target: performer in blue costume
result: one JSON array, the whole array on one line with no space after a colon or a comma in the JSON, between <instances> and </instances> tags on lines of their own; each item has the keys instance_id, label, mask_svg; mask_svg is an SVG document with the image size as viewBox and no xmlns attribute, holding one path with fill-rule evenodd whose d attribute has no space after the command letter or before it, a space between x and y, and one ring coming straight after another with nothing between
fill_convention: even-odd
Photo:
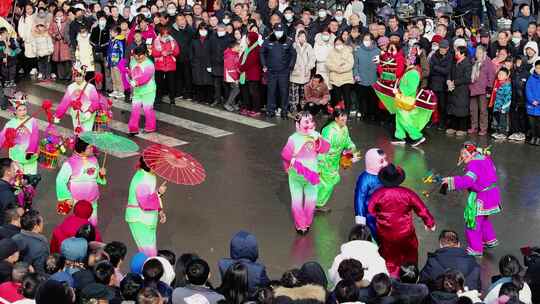
<instances>
[{"instance_id":1,"label":"performer in blue costume","mask_svg":"<svg viewBox=\"0 0 540 304\"><path fill-rule=\"evenodd\" d=\"M355 190L355 223L360 224L367 225L371 231L372 237L375 241L377 239L376 228L376 221L374 217L368 213L368 203L372 193L380 187L382 186L378 176L379 171L384 167L388 165L386 154L382 149L376 148L372 148L366 152L365 159L365 170L357 179Z\"/></svg>"}]
</instances>

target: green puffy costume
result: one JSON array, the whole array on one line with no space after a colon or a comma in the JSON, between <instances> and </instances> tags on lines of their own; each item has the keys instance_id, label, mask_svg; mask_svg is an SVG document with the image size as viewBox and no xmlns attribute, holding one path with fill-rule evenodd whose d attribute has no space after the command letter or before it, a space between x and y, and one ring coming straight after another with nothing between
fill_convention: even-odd
<instances>
[{"instance_id":1,"label":"green puffy costume","mask_svg":"<svg viewBox=\"0 0 540 304\"><path fill-rule=\"evenodd\" d=\"M321 136L330 143L330 149L328 153L320 155L318 169L320 177L320 182L318 190L317 207L322 207L326 205L332 194L335 186L340 180L339 172L341 155L346 150L355 150L356 148L350 137L348 129L346 126L341 127L334 121L324 127Z\"/></svg>"}]
</instances>

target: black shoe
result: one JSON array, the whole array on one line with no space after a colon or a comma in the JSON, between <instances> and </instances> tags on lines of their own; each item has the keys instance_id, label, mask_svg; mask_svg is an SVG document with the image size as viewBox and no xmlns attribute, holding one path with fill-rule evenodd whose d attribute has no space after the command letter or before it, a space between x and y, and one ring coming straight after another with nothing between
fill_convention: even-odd
<instances>
[{"instance_id":1,"label":"black shoe","mask_svg":"<svg viewBox=\"0 0 540 304\"><path fill-rule=\"evenodd\" d=\"M286 119L287 121L288 117L288 113L290 112L286 111L282 111L280 114L280 116L282 119Z\"/></svg>"},{"instance_id":2,"label":"black shoe","mask_svg":"<svg viewBox=\"0 0 540 304\"><path fill-rule=\"evenodd\" d=\"M426 138L425 137L421 137L421 138L412 142L411 145L412 147L416 147L425 142L426 140Z\"/></svg>"},{"instance_id":3,"label":"black shoe","mask_svg":"<svg viewBox=\"0 0 540 304\"><path fill-rule=\"evenodd\" d=\"M211 107L215 107L220 104L220 101L218 100L215 101L210 104Z\"/></svg>"},{"instance_id":4,"label":"black shoe","mask_svg":"<svg viewBox=\"0 0 540 304\"><path fill-rule=\"evenodd\" d=\"M270 119L275 117L277 115L273 112L269 112L267 113L266 114L266 118Z\"/></svg>"},{"instance_id":5,"label":"black shoe","mask_svg":"<svg viewBox=\"0 0 540 304\"><path fill-rule=\"evenodd\" d=\"M131 132L129 133L128 134L129 137L134 137L140 133L136 132Z\"/></svg>"}]
</instances>

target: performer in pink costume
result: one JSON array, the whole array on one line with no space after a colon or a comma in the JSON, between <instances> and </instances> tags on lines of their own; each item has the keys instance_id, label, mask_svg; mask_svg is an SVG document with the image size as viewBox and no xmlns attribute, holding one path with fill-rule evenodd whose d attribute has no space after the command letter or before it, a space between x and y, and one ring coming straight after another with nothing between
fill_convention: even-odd
<instances>
[{"instance_id":1,"label":"performer in pink costume","mask_svg":"<svg viewBox=\"0 0 540 304\"><path fill-rule=\"evenodd\" d=\"M448 190L468 190L469 194L464 214L465 223L466 225L465 232L468 243L467 251L470 255L477 256L483 255L483 247L491 248L497 246L498 242L495 231L489 217L501 211L500 205L501 201L500 191L497 182L497 175L495 166L489 154L489 151L479 149L475 143L469 141L464 143L461 153L459 162L465 163L465 175L459 176L447 177L443 179L443 183L448 185Z\"/></svg>"},{"instance_id":2,"label":"performer in pink costume","mask_svg":"<svg viewBox=\"0 0 540 304\"><path fill-rule=\"evenodd\" d=\"M292 202L292 211L296 229L299 234L304 234L308 232L312 223L318 194L318 185L320 181L318 171L318 155L327 153L330 149L330 145L327 141L323 139L319 133L315 131L315 123L312 116L309 112L304 111L297 114L295 118L296 124L296 132L290 136L281 154L285 171L289 174L289 184Z\"/></svg>"},{"instance_id":3,"label":"performer in pink costume","mask_svg":"<svg viewBox=\"0 0 540 304\"><path fill-rule=\"evenodd\" d=\"M73 70L73 75L75 82L68 86L63 98L56 110L55 117L55 121L57 124L69 109L72 120L74 131L76 135L89 131L92 131L96 115L96 111L100 108L100 96L96 90L95 86L85 81L85 73L86 67L79 64L81 63L75 63Z\"/></svg>"},{"instance_id":4,"label":"performer in pink costume","mask_svg":"<svg viewBox=\"0 0 540 304\"><path fill-rule=\"evenodd\" d=\"M93 147L80 139L77 139L75 146L73 155L67 160L63 164L56 178L56 192L58 201L68 201L72 207L77 201L84 200L92 203L93 211L89 220L91 224L97 227L97 201L100 194L98 184L102 185L106 185L106 172L105 168L100 168L97 159L93 154Z\"/></svg>"},{"instance_id":5,"label":"performer in pink costume","mask_svg":"<svg viewBox=\"0 0 540 304\"><path fill-rule=\"evenodd\" d=\"M133 58L130 63L130 75L131 77L130 84L133 88L132 103L132 111L128 125L129 132L131 136L138 134L139 130L139 122L141 111L141 106L144 111L145 117L145 132L154 132L156 129L156 117L153 108L154 102L156 95L156 84L154 79L155 69L154 65L150 59L146 55L146 47L137 47L134 51Z\"/></svg>"}]
</instances>

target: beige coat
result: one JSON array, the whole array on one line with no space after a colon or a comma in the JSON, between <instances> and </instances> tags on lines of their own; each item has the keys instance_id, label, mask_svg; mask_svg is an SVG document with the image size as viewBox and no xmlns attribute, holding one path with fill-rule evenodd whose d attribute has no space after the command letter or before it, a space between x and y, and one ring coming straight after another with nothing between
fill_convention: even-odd
<instances>
[{"instance_id":1,"label":"beige coat","mask_svg":"<svg viewBox=\"0 0 540 304\"><path fill-rule=\"evenodd\" d=\"M290 82L298 84L305 84L310 81L311 71L315 66L316 58L312 46L307 42L302 46L298 43L294 43L294 47L296 51L297 55L295 65L290 77Z\"/></svg>"},{"instance_id":2,"label":"beige coat","mask_svg":"<svg viewBox=\"0 0 540 304\"><path fill-rule=\"evenodd\" d=\"M346 46L340 50L333 48L330 52L327 59L326 65L329 72L329 80L331 85L340 87L345 84L354 84L353 72L354 60L351 47Z\"/></svg>"}]
</instances>

